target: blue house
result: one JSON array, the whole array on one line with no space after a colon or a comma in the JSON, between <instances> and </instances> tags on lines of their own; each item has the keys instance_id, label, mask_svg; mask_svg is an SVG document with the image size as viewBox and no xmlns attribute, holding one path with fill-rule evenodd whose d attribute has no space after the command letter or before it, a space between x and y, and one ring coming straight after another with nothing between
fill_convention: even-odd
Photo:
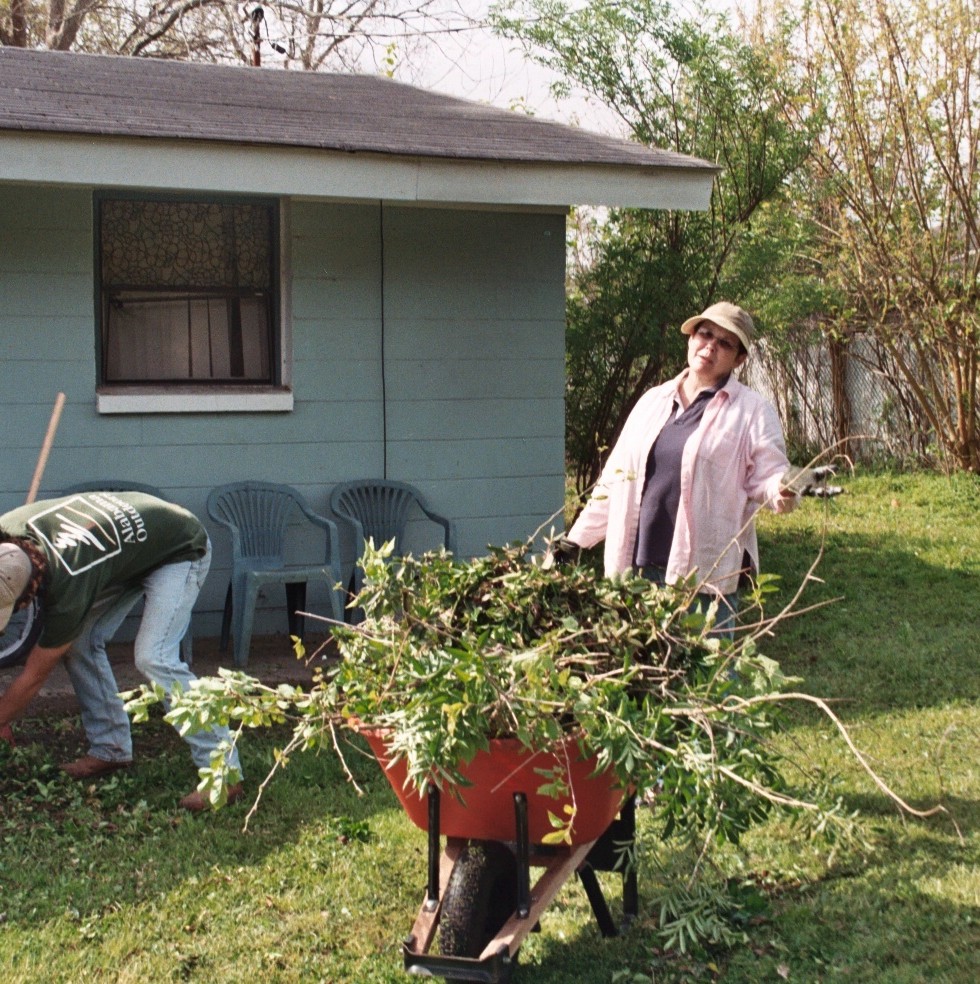
<instances>
[{"instance_id":1,"label":"blue house","mask_svg":"<svg viewBox=\"0 0 980 984\"><path fill-rule=\"evenodd\" d=\"M304 73L6 49L0 49L0 353L5 431L0 510L23 503L57 392L68 397L41 486L41 497L80 481L124 477L155 486L205 519L206 494L216 485L247 478L292 484L323 514L333 484L357 477L389 477L418 485L434 509L453 518L462 555L528 535L562 506L566 212L578 204L680 209L706 208L716 169L705 162L372 77ZM216 635L231 557L223 532L214 528L215 562L195 617L197 634ZM282 632L270 606L259 626Z\"/></svg>"}]
</instances>

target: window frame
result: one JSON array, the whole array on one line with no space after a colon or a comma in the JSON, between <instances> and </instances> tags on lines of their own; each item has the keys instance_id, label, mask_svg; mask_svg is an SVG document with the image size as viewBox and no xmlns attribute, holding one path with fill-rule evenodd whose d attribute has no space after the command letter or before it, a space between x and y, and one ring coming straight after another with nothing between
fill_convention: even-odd
<instances>
[{"instance_id":1,"label":"window frame","mask_svg":"<svg viewBox=\"0 0 980 984\"><path fill-rule=\"evenodd\" d=\"M280 412L293 410L293 395L291 385L291 337L287 286L288 256L288 203L276 197L205 193L169 193L100 189L93 193L93 232L95 357L97 410L101 413L155 413L246 411ZM157 202L260 205L271 209L272 293L269 309L273 322L270 333L270 382L245 382L233 380L214 380L106 382L104 377L102 247L102 203L107 200L127 200Z\"/></svg>"}]
</instances>

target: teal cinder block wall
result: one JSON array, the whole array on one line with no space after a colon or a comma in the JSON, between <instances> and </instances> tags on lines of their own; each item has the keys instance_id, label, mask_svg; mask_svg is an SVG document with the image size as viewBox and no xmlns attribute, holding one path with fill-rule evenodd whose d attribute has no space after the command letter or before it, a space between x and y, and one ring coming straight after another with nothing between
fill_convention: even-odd
<instances>
[{"instance_id":1,"label":"teal cinder block wall","mask_svg":"<svg viewBox=\"0 0 980 984\"><path fill-rule=\"evenodd\" d=\"M42 484L41 498L75 482L105 477L151 483L209 523L216 552L212 571L195 613L194 634L216 635L227 585L230 551L226 536L206 518L206 495L215 485L247 478L289 483L300 490L315 510L326 513L331 485L350 478L386 476L418 485L432 506L455 520L461 554L482 554L488 545L526 537L562 506L564 463L564 286L565 216L557 213L387 206L376 203L284 201L284 291L289 322L294 410L284 413L191 413L100 415L96 408L96 345L94 313L92 189L0 186L0 364L3 370L4 466L0 474L0 510L23 503L57 392L68 398ZM282 598L269 597L257 623L259 632L286 632ZM420 550L434 543L435 529L419 521L412 529L410 548ZM297 560L317 559L318 546L296 528ZM344 538L345 566L353 563L353 543ZM313 592L307 608L322 604Z\"/></svg>"}]
</instances>

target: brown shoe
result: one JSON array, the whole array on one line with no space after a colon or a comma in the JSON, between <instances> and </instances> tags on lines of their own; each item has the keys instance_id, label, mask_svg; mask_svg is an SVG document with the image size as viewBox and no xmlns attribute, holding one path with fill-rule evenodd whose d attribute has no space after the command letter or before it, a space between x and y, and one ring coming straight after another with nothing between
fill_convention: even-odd
<instances>
[{"instance_id":1,"label":"brown shoe","mask_svg":"<svg viewBox=\"0 0 980 984\"><path fill-rule=\"evenodd\" d=\"M85 755L72 762L63 764L59 768L74 780L81 780L99 777L118 770L128 768L133 764L130 760L122 761L107 761L91 755Z\"/></svg>"},{"instance_id":2,"label":"brown shoe","mask_svg":"<svg viewBox=\"0 0 980 984\"><path fill-rule=\"evenodd\" d=\"M179 804L181 808L194 813L200 813L212 808L208 796L199 790L195 790L181 799ZM231 805L243 795L243 784L239 783L227 786L227 796L226 805Z\"/></svg>"}]
</instances>

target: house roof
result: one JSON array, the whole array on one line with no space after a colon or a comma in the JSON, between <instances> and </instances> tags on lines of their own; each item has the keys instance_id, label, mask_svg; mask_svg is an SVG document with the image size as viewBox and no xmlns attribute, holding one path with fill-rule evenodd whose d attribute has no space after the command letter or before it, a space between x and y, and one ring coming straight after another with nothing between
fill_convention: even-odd
<instances>
[{"instance_id":1,"label":"house roof","mask_svg":"<svg viewBox=\"0 0 980 984\"><path fill-rule=\"evenodd\" d=\"M166 141L205 146L361 154L464 165L544 167L603 172L607 181L614 171L619 181L630 174L646 185L653 174L708 188L717 169L706 161L410 86L380 76L299 72L148 59L0 48L0 136L69 137L106 140ZM8 178L0 157L0 179Z\"/></svg>"}]
</instances>

